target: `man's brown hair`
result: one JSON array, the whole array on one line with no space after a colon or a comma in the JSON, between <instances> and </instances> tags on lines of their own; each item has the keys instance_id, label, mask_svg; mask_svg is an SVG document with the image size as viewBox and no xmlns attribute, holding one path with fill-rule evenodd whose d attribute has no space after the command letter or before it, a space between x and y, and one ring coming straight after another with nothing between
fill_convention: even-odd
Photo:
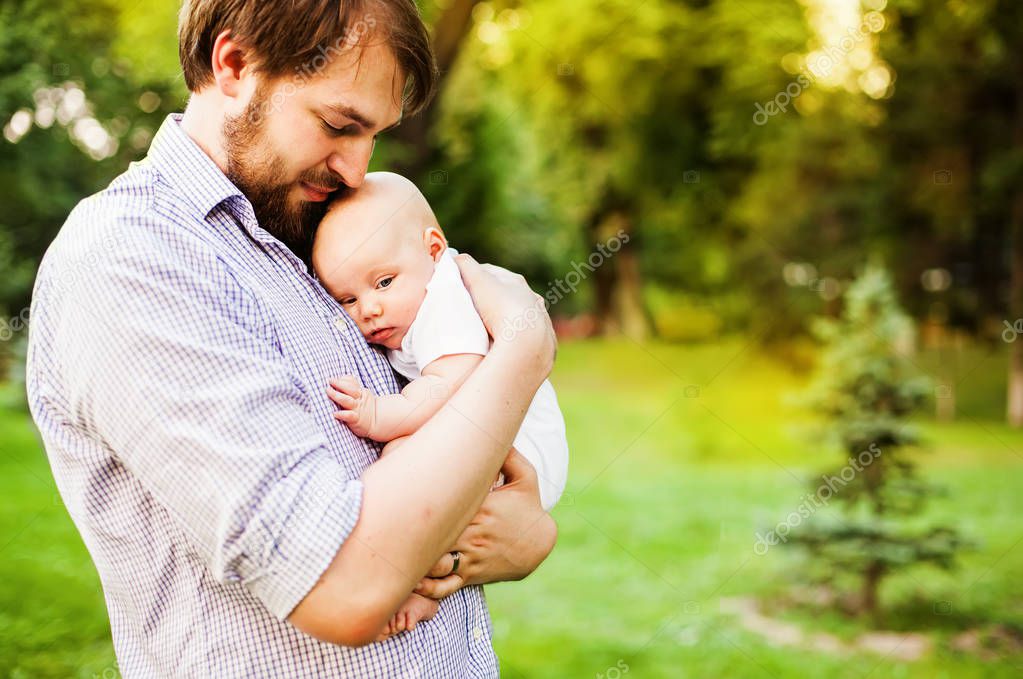
<instances>
[{"instance_id":1,"label":"man's brown hair","mask_svg":"<svg viewBox=\"0 0 1023 679\"><path fill-rule=\"evenodd\" d=\"M406 78L403 104L407 114L413 114L427 105L433 94L436 82L436 69L428 35L414 0L290 0L286 2L271 0L184 0L179 21L179 56L188 90L195 92L213 82L211 61L214 41L221 32L229 30L233 39L251 51L257 69L270 78L291 74L307 79L321 70L323 62L347 46L356 46L370 33L385 38Z\"/></svg>"}]
</instances>

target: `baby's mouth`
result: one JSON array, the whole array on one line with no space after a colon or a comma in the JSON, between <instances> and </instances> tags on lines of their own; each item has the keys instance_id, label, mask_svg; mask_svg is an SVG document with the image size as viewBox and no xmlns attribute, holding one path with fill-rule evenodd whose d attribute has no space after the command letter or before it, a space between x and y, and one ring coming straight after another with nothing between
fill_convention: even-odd
<instances>
[{"instance_id":1,"label":"baby's mouth","mask_svg":"<svg viewBox=\"0 0 1023 679\"><path fill-rule=\"evenodd\" d=\"M382 343L392 336L394 331L394 327L386 327L384 328L379 328L371 332L368 338L371 343Z\"/></svg>"}]
</instances>

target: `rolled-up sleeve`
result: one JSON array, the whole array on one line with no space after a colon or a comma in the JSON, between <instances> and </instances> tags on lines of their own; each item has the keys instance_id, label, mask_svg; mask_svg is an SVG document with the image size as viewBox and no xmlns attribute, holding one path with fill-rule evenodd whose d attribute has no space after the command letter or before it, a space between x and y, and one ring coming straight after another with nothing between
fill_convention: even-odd
<instances>
[{"instance_id":1,"label":"rolled-up sleeve","mask_svg":"<svg viewBox=\"0 0 1023 679\"><path fill-rule=\"evenodd\" d=\"M77 357L65 382L67 403L73 417L98 440L151 497L156 511L167 511L217 581L242 583L277 617L285 619L318 580L357 523L363 488L328 451L323 431L316 421L306 392L276 345L276 337L264 311L214 253L199 244L169 240L175 252L167 253L168 240L134 236L90 266L89 283L72 289L42 289L36 294L59 296L47 306L61 317L54 322L53 350Z\"/></svg>"}]
</instances>

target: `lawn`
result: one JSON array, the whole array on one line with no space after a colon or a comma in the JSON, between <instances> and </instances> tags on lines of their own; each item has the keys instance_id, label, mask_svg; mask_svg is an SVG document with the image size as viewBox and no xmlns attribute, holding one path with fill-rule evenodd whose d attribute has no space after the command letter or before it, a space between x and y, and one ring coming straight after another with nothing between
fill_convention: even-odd
<instances>
[{"instance_id":1,"label":"lawn","mask_svg":"<svg viewBox=\"0 0 1023 679\"><path fill-rule=\"evenodd\" d=\"M1010 677L1023 672L1023 654L996 649L985 657L951 649L950 639L967 627L1023 629L1023 488L1023 434L999 424L999 390L1004 388L1004 355L977 348L954 363L927 355L914 360L924 371L941 368L940 381L955 383L962 414L954 423L921 422L931 449L923 454L928 476L946 487L949 495L933 504L928 518L954 523L978 543L953 574L924 567L889 580L881 594L889 607L885 628L923 630L934 649L913 663L859 650L843 654L772 645L719 605L736 597L756 597L770 605L799 588L800 556L779 545L761 557L753 551L756 532L777 523L796 507L829 454L807 436L811 424L792 399L804 378L740 339L711 345L679 346L580 341L562 346L553 380L568 422L573 458L568 491L555 513L560 529L558 548L538 571L525 581L487 587L504 677ZM0 411L1 466L0 554L0 675L16 677L115 677L102 595L90 560L60 502L31 424L23 413ZM845 640L857 638L861 625L833 611L787 608L763 612L812 631L825 630Z\"/></svg>"}]
</instances>

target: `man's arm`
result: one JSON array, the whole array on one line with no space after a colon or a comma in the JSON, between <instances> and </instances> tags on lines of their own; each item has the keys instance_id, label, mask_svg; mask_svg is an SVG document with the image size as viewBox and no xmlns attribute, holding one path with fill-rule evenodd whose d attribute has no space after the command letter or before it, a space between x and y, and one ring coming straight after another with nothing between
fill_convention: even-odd
<instances>
[{"instance_id":1,"label":"man's arm","mask_svg":"<svg viewBox=\"0 0 1023 679\"><path fill-rule=\"evenodd\" d=\"M47 306L60 328L54 346L68 372L60 387L75 417L102 438L123 465L178 524L195 552L218 582L243 584L273 613L320 639L351 646L369 643L437 558L469 522L483 500L533 394L552 364L554 340L546 314L537 331L496 347L442 411L403 445L404 455L372 465L361 480L348 478L326 448L326 441L291 370L268 337L258 301L238 285L216 257L179 230L148 230L133 223L117 233L118 248L93 266L90 284L69 291ZM473 273L484 309L497 323L542 300L522 285L507 285L490 278L476 266Z\"/></svg>"},{"instance_id":2,"label":"man's arm","mask_svg":"<svg viewBox=\"0 0 1023 679\"><path fill-rule=\"evenodd\" d=\"M84 258L95 252L88 243L56 252L40 275L33 311L37 320L34 355L54 368L34 373L34 388L65 411L69 424L87 432L111 452L110 471L142 489L152 500L150 511L163 513L181 529L181 556L204 564L211 579L225 586L244 586L275 616L284 619L311 589L357 522L364 488L335 458L290 362L282 357L267 326L270 315L203 242L184 229L157 222L146 216L113 223L101 257ZM89 285L58 287L62 272L88 265ZM47 357L39 354L39 342L46 336Z\"/></svg>"},{"instance_id":3,"label":"man's arm","mask_svg":"<svg viewBox=\"0 0 1023 679\"><path fill-rule=\"evenodd\" d=\"M475 517L449 549L462 553L457 573L452 573L453 560L449 553L443 554L428 576L420 582L415 592L438 600L450 595L464 586L521 580L534 571L553 550L558 534L556 522L541 506L536 472L531 464L513 449L501 470L505 479L504 484L489 494Z\"/></svg>"},{"instance_id":4,"label":"man's arm","mask_svg":"<svg viewBox=\"0 0 1023 679\"><path fill-rule=\"evenodd\" d=\"M440 411L409 438L399 450L372 465L363 475L364 503L355 528L317 584L288 618L298 628L320 639L349 644L369 643L441 554L461 534L483 502L518 429L531 400L553 363L555 338L541 298L530 290L521 276L497 278L468 258L459 256L463 277L487 329L497 336L504 325L526 317L531 319L516 336L496 338L494 347Z\"/></svg>"}]
</instances>

